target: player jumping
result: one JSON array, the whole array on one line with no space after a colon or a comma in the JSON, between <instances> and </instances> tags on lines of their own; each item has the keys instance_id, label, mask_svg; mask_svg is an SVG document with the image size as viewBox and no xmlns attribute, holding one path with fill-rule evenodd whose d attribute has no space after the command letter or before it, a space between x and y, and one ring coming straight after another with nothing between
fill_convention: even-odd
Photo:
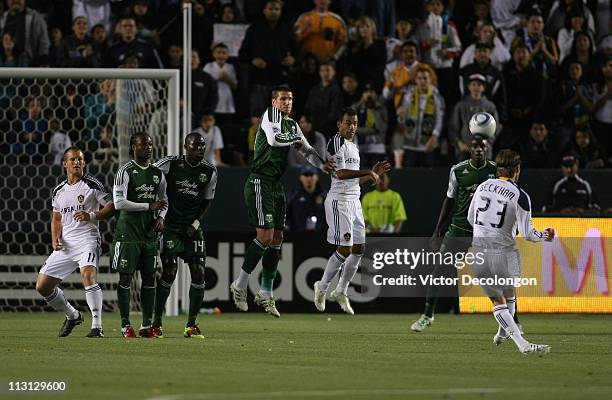
<instances>
[{"instance_id":1,"label":"player jumping","mask_svg":"<svg viewBox=\"0 0 612 400\"><path fill-rule=\"evenodd\" d=\"M53 210L51 229L53 251L42 267L37 277L36 289L54 309L65 314L66 318L59 332L60 337L68 336L76 326L83 322L83 316L66 299L62 290L58 285L78 267L81 275L86 294L86 300L92 315L91 329L87 337L94 338L104 337L101 318L103 297L101 288L97 282L97 267L99 260L101 238L96 221L107 219L113 215L114 207L111 196L100 181L85 173L85 160L83 152L77 147L69 147L64 153L63 165L68 177L53 190L52 204Z\"/></svg>"},{"instance_id":2,"label":"player jumping","mask_svg":"<svg viewBox=\"0 0 612 400\"><path fill-rule=\"evenodd\" d=\"M325 201L326 221L328 225L327 239L330 244L337 245L337 249L329 259L322 278L314 284L314 302L317 309L322 312L325 310L326 293L329 285L342 265L344 265L337 287L329 294L328 299L337 302L345 313L354 314L347 293L348 286L357 271L365 246L365 225L360 200L360 185L371 180L375 184L379 181L379 175L389 171L390 165L387 161L376 163L372 169L360 169L360 162L359 151L353 140L357 132L358 119L356 111L351 108L345 108L337 122L338 132L328 143L327 151L328 157L334 160L336 170L332 175L331 188Z\"/></svg>"}]
</instances>

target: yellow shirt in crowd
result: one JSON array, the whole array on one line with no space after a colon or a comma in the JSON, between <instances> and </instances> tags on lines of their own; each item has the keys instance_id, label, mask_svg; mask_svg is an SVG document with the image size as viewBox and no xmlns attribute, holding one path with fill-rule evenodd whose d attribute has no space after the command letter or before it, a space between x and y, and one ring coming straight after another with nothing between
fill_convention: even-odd
<instances>
[{"instance_id":1,"label":"yellow shirt in crowd","mask_svg":"<svg viewBox=\"0 0 612 400\"><path fill-rule=\"evenodd\" d=\"M362 207L365 221L368 227L378 228L380 229L390 225L393 226L396 222L407 220L403 201L399 193L389 189L383 192L376 190L366 193L362 199Z\"/></svg>"}]
</instances>

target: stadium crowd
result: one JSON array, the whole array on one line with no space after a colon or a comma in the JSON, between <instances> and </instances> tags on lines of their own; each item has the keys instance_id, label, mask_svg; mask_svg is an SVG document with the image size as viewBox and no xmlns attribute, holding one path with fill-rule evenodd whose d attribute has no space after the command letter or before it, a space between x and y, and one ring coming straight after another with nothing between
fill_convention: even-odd
<instances>
[{"instance_id":1,"label":"stadium crowd","mask_svg":"<svg viewBox=\"0 0 612 400\"><path fill-rule=\"evenodd\" d=\"M345 105L357 108L359 119L359 146L364 168L382 159L391 160L396 168L411 166L448 166L469 157L468 117L476 111L489 111L498 120L498 131L490 156L502 147L518 149L526 168L558 168L564 156L572 155L581 169L610 167L612 151L612 42L609 0L375 0L193 0L192 123L211 143L207 156L214 165L247 165L253 149L253 136L274 84L289 83L294 93L294 116L314 148L325 149L325 141L336 133L336 115ZM182 68L181 2L176 0L58 0L5 0L0 15L1 67L105 67ZM61 104L50 104L42 93L15 102L18 93L6 83L0 96L4 113L0 125L6 136L0 152L15 160L24 155L36 163L56 163L63 147L82 142L96 163L114 162L117 157L116 142L111 129L115 107L113 81L102 81L86 95L71 87ZM291 165L300 166L305 161L292 154ZM72 111L58 118L57 107Z\"/></svg>"}]
</instances>

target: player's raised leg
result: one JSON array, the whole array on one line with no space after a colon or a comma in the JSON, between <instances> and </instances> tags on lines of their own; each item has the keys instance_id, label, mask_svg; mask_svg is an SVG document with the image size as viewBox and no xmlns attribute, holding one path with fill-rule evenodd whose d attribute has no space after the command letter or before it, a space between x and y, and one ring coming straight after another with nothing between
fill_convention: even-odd
<instances>
[{"instance_id":1,"label":"player's raised leg","mask_svg":"<svg viewBox=\"0 0 612 400\"><path fill-rule=\"evenodd\" d=\"M246 250L244 260L238 276L230 285L230 290L234 304L241 311L248 311L247 294L247 289L250 275L262 258L269 245L272 241L273 233L273 228L256 228L257 234L256 238L249 244Z\"/></svg>"},{"instance_id":2,"label":"player's raised leg","mask_svg":"<svg viewBox=\"0 0 612 400\"><path fill-rule=\"evenodd\" d=\"M273 292L274 281L276 277L281 253L281 249L283 238L283 230L275 228L273 231L273 238L270 245L266 250L262 258L262 270L260 291L256 294L254 301L258 304L262 306L267 313L278 318L280 315L276 307ZM284 206L278 214L282 213L282 217L278 215L277 220L281 217L284 225ZM276 202L276 204L285 205L284 196L283 200Z\"/></svg>"},{"instance_id":3,"label":"player's raised leg","mask_svg":"<svg viewBox=\"0 0 612 400\"><path fill-rule=\"evenodd\" d=\"M62 290L58 285L61 281L61 279L49 276L42 272L37 275L36 289L43 297L47 303L57 311L63 313L66 317L59 333L59 337L64 337L69 335L75 327L83 322L83 318L80 312L75 309L66 299Z\"/></svg>"}]
</instances>

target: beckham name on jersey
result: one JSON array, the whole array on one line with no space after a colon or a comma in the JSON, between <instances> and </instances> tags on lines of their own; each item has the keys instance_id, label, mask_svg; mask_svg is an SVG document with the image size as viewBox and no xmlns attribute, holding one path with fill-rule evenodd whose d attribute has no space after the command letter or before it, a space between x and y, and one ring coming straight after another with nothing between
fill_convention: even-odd
<instances>
[{"instance_id":1,"label":"beckham name on jersey","mask_svg":"<svg viewBox=\"0 0 612 400\"><path fill-rule=\"evenodd\" d=\"M482 191L488 192L495 193L501 196L507 197L510 201L511 200L515 197L515 193L512 191L502 186L497 185L492 183L486 185L482 185L480 188L480 192L484 192Z\"/></svg>"}]
</instances>

